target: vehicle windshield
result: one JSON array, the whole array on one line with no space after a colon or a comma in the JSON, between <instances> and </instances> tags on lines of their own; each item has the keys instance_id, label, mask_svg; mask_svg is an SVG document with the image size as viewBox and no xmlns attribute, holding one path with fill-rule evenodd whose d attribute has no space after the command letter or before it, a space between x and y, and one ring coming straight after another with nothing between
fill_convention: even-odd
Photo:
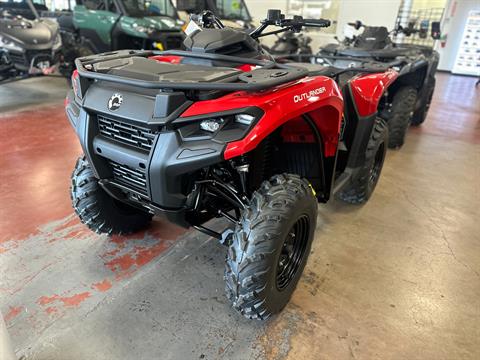
<instances>
[{"instance_id":1,"label":"vehicle windshield","mask_svg":"<svg viewBox=\"0 0 480 360\"><path fill-rule=\"evenodd\" d=\"M218 10L218 17L229 20L242 20L247 22L251 21L251 17L248 10L247 6L243 0L216 0L216 6Z\"/></svg>"},{"instance_id":2,"label":"vehicle windshield","mask_svg":"<svg viewBox=\"0 0 480 360\"><path fill-rule=\"evenodd\" d=\"M32 11L28 4L27 0L0 0L0 12L7 11L12 15L19 15L31 20L35 19L35 15ZM45 4L45 0L33 0L32 2L34 6L38 12L49 11Z\"/></svg>"},{"instance_id":3,"label":"vehicle windshield","mask_svg":"<svg viewBox=\"0 0 480 360\"><path fill-rule=\"evenodd\" d=\"M134 17L161 16L166 16L174 18L179 18L175 8L170 0L123 0L123 2L127 15Z\"/></svg>"}]
</instances>

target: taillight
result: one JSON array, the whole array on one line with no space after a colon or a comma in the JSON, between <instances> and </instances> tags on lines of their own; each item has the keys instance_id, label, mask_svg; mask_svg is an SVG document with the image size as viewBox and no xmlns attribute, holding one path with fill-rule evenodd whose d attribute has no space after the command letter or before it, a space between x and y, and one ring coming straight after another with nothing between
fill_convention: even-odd
<instances>
[{"instance_id":1,"label":"taillight","mask_svg":"<svg viewBox=\"0 0 480 360\"><path fill-rule=\"evenodd\" d=\"M79 75L77 70L74 70L72 75L71 78L72 85L74 93L76 97L81 98L81 93L79 83Z\"/></svg>"}]
</instances>

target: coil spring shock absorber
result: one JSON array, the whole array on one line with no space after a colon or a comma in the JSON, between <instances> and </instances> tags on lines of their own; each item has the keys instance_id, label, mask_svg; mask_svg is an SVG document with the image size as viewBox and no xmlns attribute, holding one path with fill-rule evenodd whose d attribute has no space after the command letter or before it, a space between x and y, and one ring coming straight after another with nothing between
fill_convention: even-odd
<instances>
[{"instance_id":1,"label":"coil spring shock absorber","mask_svg":"<svg viewBox=\"0 0 480 360\"><path fill-rule=\"evenodd\" d=\"M235 168L239 176L243 194L247 194L247 177L249 169L249 165L248 160L245 155L242 155L239 160L235 165Z\"/></svg>"}]
</instances>

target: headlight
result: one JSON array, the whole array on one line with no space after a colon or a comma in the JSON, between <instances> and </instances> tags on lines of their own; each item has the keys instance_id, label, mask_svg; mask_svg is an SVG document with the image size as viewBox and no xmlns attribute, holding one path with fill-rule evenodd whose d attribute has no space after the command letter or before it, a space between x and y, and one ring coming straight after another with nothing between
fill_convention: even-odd
<instances>
[{"instance_id":1,"label":"headlight","mask_svg":"<svg viewBox=\"0 0 480 360\"><path fill-rule=\"evenodd\" d=\"M202 120L200 123L200 129L211 133L214 133L218 131L224 122L224 118L220 118L216 119L210 119Z\"/></svg>"},{"instance_id":2,"label":"headlight","mask_svg":"<svg viewBox=\"0 0 480 360\"><path fill-rule=\"evenodd\" d=\"M1 36L0 37L0 47L1 47L7 50L14 51L18 51L22 52L24 51L21 46L20 46L13 41Z\"/></svg>"},{"instance_id":3,"label":"headlight","mask_svg":"<svg viewBox=\"0 0 480 360\"><path fill-rule=\"evenodd\" d=\"M225 143L235 141L244 137L252 127L264 114L261 109L254 107L250 107L238 114L227 114L223 116L198 118L179 118L172 123L178 131L181 137L185 141L212 139L216 141Z\"/></svg>"},{"instance_id":4,"label":"headlight","mask_svg":"<svg viewBox=\"0 0 480 360\"><path fill-rule=\"evenodd\" d=\"M247 114L237 114L239 115L235 115L235 122L248 126L250 126L253 122L255 119L255 117L251 115Z\"/></svg>"},{"instance_id":5,"label":"headlight","mask_svg":"<svg viewBox=\"0 0 480 360\"><path fill-rule=\"evenodd\" d=\"M57 33L52 49L54 50L58 50L62 45L62 41L60 33Z\"/></svg>"},{"instance_id":6,"label":"headlight","mask_svg":"<svg viewBox=\"0 0 480 360\"><path fill-rule=\"evenodd\" d=\"M150 28L134 23L132 26L133 29L138 32L144 33L149 35L149 34L153 33L154 30L151 28Z\"/></svg>"}]
</instances>

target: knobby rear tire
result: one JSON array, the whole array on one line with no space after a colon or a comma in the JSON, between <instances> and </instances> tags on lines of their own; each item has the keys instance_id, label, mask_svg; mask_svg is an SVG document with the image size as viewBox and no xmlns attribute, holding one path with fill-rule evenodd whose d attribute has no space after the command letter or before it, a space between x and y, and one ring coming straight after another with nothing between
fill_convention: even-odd
<instances>
[{"instance_id":1,"label":"knobby rear tire","mask_svg":"<svg viewBox=\"0 0 480 360\"><path fill-rule=\"evenodd\" d=\"M400 148L404 144L406 135L414 110L417 98L417 90L412 87L403 87L397 91L392 100L391 115L390 119L388 121L389 139L388 148Z\"/></svg>"},{"instance_id":2,"label":"knobby rear tire","mask_svg":"<svg viewBox=\"0 0 480 360\"><path fill-rule=\"evenodd\" d=\"M365 155L365 163L348 185L339 193L338 197L343 201L352 204L358 204L365 203L371 196L379 180L385 157L389 136L388 128L384 120L380 118L377 118L368 143ZM375 174L375 178L371 177Z\"/></svg>"},{"instance_id":3,"label":"knobby rear tire","mask_svg":"<svg viewBox=\"0 0 480 360\"><path fill-rule=\"evenodd\" d=\"M428 86L426 90L424 91L427 91L426 100L420 109L417 110L414 114L411 121L411 125L414 126L419 126L424 123L428 114L429 109L432 101L436 82L436 79L433 77L430 81Z\"/></svg>"}]
</instances>

